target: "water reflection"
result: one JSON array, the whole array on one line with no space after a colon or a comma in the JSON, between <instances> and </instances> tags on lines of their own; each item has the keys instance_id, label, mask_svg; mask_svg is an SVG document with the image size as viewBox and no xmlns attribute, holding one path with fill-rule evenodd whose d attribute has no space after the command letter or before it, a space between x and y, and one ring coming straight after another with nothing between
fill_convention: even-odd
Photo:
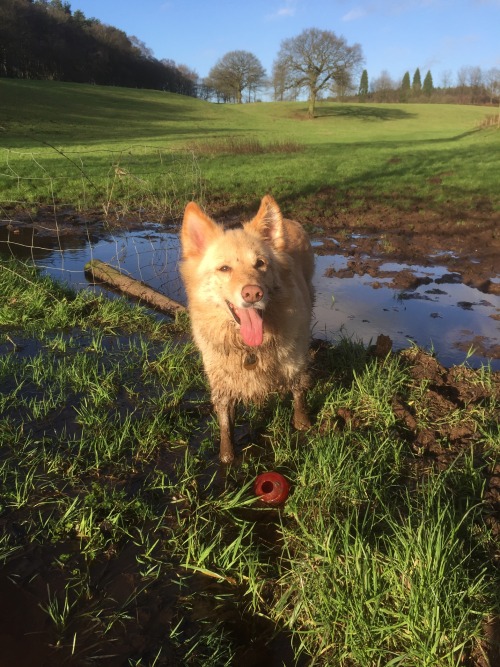
<instances>
[{"instance_id":1,"label":"water reflection","mask_svg":"<svg viewBox=\"0 0 500 667\"><path fill-rule=\"evenodd\" d=\"M486 362L492 357L491 368L500 370L500 296L487 295L450 278L445 267L404 266L388 262L380 267L378 279L356 275L340 278L334 273L347 267L347 259L339 254L331 256L317 256L315 277L316 297L313 334L318 337L336 341L341 335L350 336L367 344L382 333L390 336L396 349L406 347L413 341L426 349L432 348L441 362L448 366L461 363L466 359L468 348L473 344L479 351L468 360L474 367ZM14 255L25 260L32 260L48 274L77 288L98 289L89 285L84 274L84 265L93 258L107 262L177 301L185 302L185 293L178 273L179 241L177 234L166 232L160 225L148 224L139 231L117 232L94 236L78 237L73 234L60 234L56 237L36 234L30 229L22 229L16 234L4 227L0 227L0 259ZM423 280L415 289L398 290L390 286L392 280L383 274L403 270Z\"/></svg>"},{"instance_id":2,"label":"water reflection","mask_svg":"<svg viewBox=\"0 0 500 667\"><path fill-rule=\"evenodd\" d=\"M424 272L434 282L420 286L410 292L400 292L386 285L390 279L376 279L377 288L372 287L375 281L367 276L337 279L325 276L325 271L332 266L332 257L317 257L315 278L317 294L316 310L316 336L329 338L341 329L348 335L352 335L366 343L383 333L390 336L396 349L407 347L411 341L427 349L433 348L442 363L446 365L461 363L466 357L469 346L481 338L491 347L500 345L500 321L493 319L492 315L500 316L500 298L492 295L485 296L477 290L462 284L437 282L446 272L446 268L399 267L413 269L417 276ZM476 365L487 361L487 357L477 353L471 361ZM500 369L500 358L492 361L492 367ZM343 266L343 258L339 258L338 266ZM470 304L470 309L464 309L463 303ZM391 265L390 270L394 270L396 265Z\"/></svg>"}]
</instances>

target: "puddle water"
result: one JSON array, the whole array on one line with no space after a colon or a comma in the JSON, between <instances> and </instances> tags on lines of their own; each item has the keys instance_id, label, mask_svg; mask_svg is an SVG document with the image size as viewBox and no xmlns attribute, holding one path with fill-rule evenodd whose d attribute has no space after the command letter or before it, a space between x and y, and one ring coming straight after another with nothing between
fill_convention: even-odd
<instances>
[{"instance_id":1,"label":"puddle water","mask_svg":"<svg viewBox=\"0 0 500 667\"><path fill-rule=\"evenodd\" d=\"M313 335L333 342L343 335L368 344L382 334L389 335L396 349L408 347L412 341L425 349L433 349L438 359L446 366L463 363L467 358L469 347L476 351L468 360L469 365L476 367L489 362L493 370L500 370L500 296L483 293L462 283L458 274L452 274L439 263L441 255L434 258L438 264L433 267L410 266L386 262L379 267L377 277L353 275L341 277L335 273L346 268L348 259L339 255L317 256L315 278L316 296ZM54 236L34 235L32 229L20 228L15 235L5 227L0 227L0 259L14 255L34 262L51 276L65 281L78 289L103 289L90 286L84 275L84 265L91 259L99 259L142 281L173 299L185 303L185 293L178 273L179 241L175 233L165 232L163 226L146 223L140 231L115 232L98 237L77 237L73 234ZM390 286L393 280L385 274L401 271L409 272L418 279L418 286L403 290Z\"/></svg>"}]
</instances>

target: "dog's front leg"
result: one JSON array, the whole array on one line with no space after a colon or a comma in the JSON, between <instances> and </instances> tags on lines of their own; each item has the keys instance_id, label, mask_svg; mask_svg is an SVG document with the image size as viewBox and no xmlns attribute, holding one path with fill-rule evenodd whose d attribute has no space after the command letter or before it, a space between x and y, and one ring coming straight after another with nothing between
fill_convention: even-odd
<instances>
[{"instance_id":1,"label":"dog's front leg","mask_svg":"<svg viewBox=\"0 0 500 667\"><path fill-rule=\"evenodd\" d=\"M234 460L234 453L233 440L234 432L235 410L235 401L230 399L219 399L214 406L218 419L220 431L220 459L222 463L229 464Z\"/></svg>"},{"instance_id":2,"label":"dog's front leg","mask_svg":"<svg viewBox=\"0 0 500 667\"><path fill-rule=\"evenodd\" d=\"M294 406L293 423L294 427L298 430L305 430L311 426L311 423L308 415L306 399L306 393L304 389L293 389L293 408Z\"/></svg>"}]
</instances>

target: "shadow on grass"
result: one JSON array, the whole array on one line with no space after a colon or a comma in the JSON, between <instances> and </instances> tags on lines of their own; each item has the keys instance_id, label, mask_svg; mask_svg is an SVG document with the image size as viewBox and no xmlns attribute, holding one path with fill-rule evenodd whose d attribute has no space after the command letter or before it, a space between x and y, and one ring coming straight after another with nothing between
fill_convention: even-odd
<instances>
[{"instance_id":1,"label":"shadow on grass","mask_svg":"<svg viewBox=\"0 0 500 667\"><path fill-rule=\"evenodd\" d=\"M340 105L338 106L316 107L315 118L332 117L345 117L370 121L386 121L405 120L418 117L418 114L414 113L398 108L387 108L376 106Z\"/></svg>"},{"instance_id":2,"label":"shadow on grass","mask_svg":"<svg viewBox=\"0 0 500 667\"><path fill-rule=\"evenodd\" d=\"M33 140L42 144L46 140L52 143L66 146L97 143L101 145L104 137L106 142L124 141L132 136L137 140L159 139L163 136L169 140L177 136L198 136L207 132L207 125L200 133L200 125L207 122L210 134L227 134L227 128L220 125L205 102L193 98L157 91L143 90L139 96L129 89L113 87L37 81L21 82L9 80L5 102L2 137L10 148L20 148L33 145ZM210 120L214 120L214 127L210 127Z\"/></svg>"}]
</instances>

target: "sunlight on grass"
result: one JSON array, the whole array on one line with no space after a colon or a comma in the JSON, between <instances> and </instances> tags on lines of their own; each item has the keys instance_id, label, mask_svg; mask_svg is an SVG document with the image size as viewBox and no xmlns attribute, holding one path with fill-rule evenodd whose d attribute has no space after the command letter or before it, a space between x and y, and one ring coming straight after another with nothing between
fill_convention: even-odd
<instances>
[{"instance_id":1,"label":"sunlight on grass","mask_svg":"<svg viewBox=\"0 0 500 667\"><path fill-rule=\"evenodd\" d=\"M249 207L267 191L291 207L300 205L300 200L331 189L332 206L338 207L347 202L377 199L406 208L421 200L429 209L453 201L455 206L473 207L477 201L488 199L493 211L499 208L497 181L500 134L494 129L478 130L487 110L483 107L430 104L342 104L324 101L318 108L318 119L307 120L304 104L297 102L233 105L219 105L167 93L50 82L2 80L5 117L0 144L0 164L1 206L10 208L43 204L64 205L80 210L98 207L108 216L137 215L144 211L158 218L176 218L191 198Z\"/></svg>"}]
</instances>

